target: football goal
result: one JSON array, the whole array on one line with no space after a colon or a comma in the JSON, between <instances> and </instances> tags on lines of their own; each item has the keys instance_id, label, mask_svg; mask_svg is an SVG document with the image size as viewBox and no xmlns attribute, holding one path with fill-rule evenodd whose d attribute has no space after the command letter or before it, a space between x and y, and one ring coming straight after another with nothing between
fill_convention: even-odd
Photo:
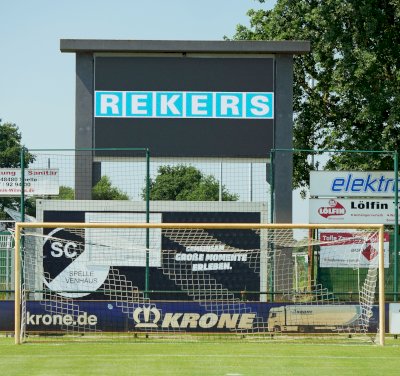
<instances>
[{"instance_id":1,"label":"football goal","mask_svg":"<svg viewBox=\"0 0 400 376\"><path fill-rule=\"evenodd\" d=\"M181 338L185 340L197 340L214 337L241 340L258 340L295 339L307 336L314 338L357 338L376 341L383 346L385 337L384 268L388 266L387 239L382 225L317 225L233 223L15 223L15 343L55 338L59 340L96 340L116 338Z\"/></svg>"}]
</instances>

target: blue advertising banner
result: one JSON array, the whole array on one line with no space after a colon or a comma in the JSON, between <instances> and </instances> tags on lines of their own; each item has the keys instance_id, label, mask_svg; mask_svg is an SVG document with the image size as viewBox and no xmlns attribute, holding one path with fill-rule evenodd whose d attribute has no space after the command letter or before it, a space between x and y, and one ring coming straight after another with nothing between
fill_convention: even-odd
<instances>
[{"instance_id":1,"label":"blue advertising banner","mask_svg":"<svg viewBox=\"0 0 400 376\"><path fill-rule=\"evenodd\" d=\"M274 106L273 101L274 94L263 92L176 92L116 91L95 91L95 117L112 117L165 118L198 118L257 119L272 119Z\"/></svg>"},{"instance_id":2,"label":"blue advertising banner","mask_svg":"<svg viewBox=\"0 0 400 376\"><path fill-rule=\"evenodd\" d=\"M204 303L189 301L154 302L144 305L129 305L114 301L76 301L67 309L60 309L48 301L28 301L26 319L27 331L59 332L81 328L85 331L102 332L172 331L179 330L190 332L215 332L250 331L260 327L260 322L264 323L264 330L290 332L333 332L345 328L359 329L360 306L354 304L340 305L300 305L280 303L238 302L231 305L228 313L207 310ZM0 331L14 331L14 301L1 301L0 306ZM374 306L368 329L369 332L376 332L378 320L378 307Z\"/></svg>"}]
</instances>

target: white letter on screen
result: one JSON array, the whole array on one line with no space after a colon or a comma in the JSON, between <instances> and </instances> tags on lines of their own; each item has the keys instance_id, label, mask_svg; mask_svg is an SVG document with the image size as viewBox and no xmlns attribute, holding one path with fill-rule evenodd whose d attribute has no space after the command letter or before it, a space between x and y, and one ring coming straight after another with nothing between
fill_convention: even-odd
<instances>
[{"instance_id":1,"label":"white letter on screen","mask_svg":"<svg viewBox=\"0 0 400 376\"><path fill-rule=\"evenodd\" d=\"M239 98L236 96L224 95L222 96L221 97L221 107L220 112L221 110L221 115L228 115L228 109L231 109L232 113L232 115L239 115L239 110L238 106L239 102Z\"/></svg>"},{"instance_id":2,"label":"white letter on screen","mask_svg":"<svg viewBox=\"0 0 400 376\"><path fill-rule=\"evenodd\" d=\"M174 102L179 99L179 95L174 95L172 96L168 99L167 95L161 95L161 105L160 110L162 115L167 115L168 113L168 109L175 115L180 115L180 113L176 106L175 106Z\"/></svg>"},{"instance_id":3,"label":"white letter on screen","mask_svg":"<svg viewBox=\"0 0 400 376\"><path fill-rule=\"evenodd\" d=\"M131 110L133 115L140 115L138 114L148 115L148 112L146 108L147 106L147 95L132 95L131 98ZM145 109L140 109L142 107Z\"/></svg>"},{"instance_id":4,"label":"white letter on screen","mask_svg":"<svg viewBox=\"0 0 400 376\"><path fill-rule=\"evenodd\" d=\"M108 113L107 109L110 108L113 115L118 115L119 113L118 104L119 100L118 96L110 94L102 94L101 97L101 114L108 114Z\"/></svg>"},{"instance_id":5,"label":"white letter on screen","mask_svg":"<svg viewBox=\"0 0 400 376\"><path fill-rule=\"evenodd\" d=\"M255 107L250 109L251 113L257 116L261 116L266 115L270 112L270 107L268 104L268 99L266 96L258 95L251 98L251 105Z\"/></svg>"},{"instance_id":6,"label":"white letter on screen","mask_svg":"<svg viewBox=\"0 0 400 376\"><path fill-rule=\"evenodd\" d=\"M195 115L207 115L207 111L206 106L207 108L207 102L203 102L201 101L204 100L208 101L207 100L207 96L205 95L193 95L192 98L192 114Z\"/></svg>"}]
</instances>

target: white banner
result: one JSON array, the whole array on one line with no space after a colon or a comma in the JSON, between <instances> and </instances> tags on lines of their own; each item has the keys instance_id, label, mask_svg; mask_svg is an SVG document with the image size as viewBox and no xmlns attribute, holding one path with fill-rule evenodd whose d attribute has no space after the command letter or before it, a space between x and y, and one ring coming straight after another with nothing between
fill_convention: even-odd
<instances>
[{"instance_id":1,"label":"white banner","mask_svg":"<svg viewBox=\"0 0 400 376\"><path fill-rule=\"evenodd\" d=\"M320 267L353 268L366 268L372 266L378 266L378 242L377 240L378 234L371 234L371 239L366 239L356 238L358 233L354 232L336 230L322 231L318 234L321 242L328 242L320 245ZM384 267L389 268L389 233L384 233Z\"/></svg>"},{"instance_id":2,"label":"white banner","mask_svg":"<svg viewBox=\"0 0 400 376\"><path fill-rule=\"evenodd\" d=\"M33 196L34 195L59 195L59 173L58 169L29 169L29 168L24 171L25 175L24 184L24 189L25 195ZM21 174L21 169L17 168L2 168L0 171L0 196L7 196L9 197L21 195L21 187L22 183Z\"/></svg>"},{"instance_id":3,"label":"white banner","mask_svg":"<svg viewBox=\"0 0 400 376\"><path fill-rule=\"evenodd\" d=\"M395 192L394 185L395 185L394 172L392 171L311 171L310 176L310 196L320 196L336 197L340 196L351 197L357 196L370 197L393 197Z\"/></svg>"},{"instance_id":4,"label":"white banner","mask_svg":"<svg viewBox=\"0 0 400 376\"><path fill-rule=\"evenodd\" d=\"M315 224L322 223L335 223L382 224L393 225L395 222L395 207L393 199L363 199L319 198L319 199L309 199L309 223Z\"/></svg>"}]
</instances>

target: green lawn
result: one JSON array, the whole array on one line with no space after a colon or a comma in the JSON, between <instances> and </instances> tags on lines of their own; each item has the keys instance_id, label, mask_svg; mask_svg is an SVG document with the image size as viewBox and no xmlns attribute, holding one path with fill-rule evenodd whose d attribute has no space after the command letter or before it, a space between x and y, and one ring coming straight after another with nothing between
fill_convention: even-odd
<instances>
[{"instance_id":1,"label":"green lawn","mask_svg":"<svg viewBox=\"0 0 400 376\"><path fill-rule=\"evenodd\" d=\"M214 375L280 375L303 375L312 376L337 375L341 376L400 375L400 340L388 340L386 348L371 344L320 344L271 342L267 343L193 342L160 342L148 341L124 342L112 341L96 343L84 342L63 342L31 343L15 346L12 338L0 337L0 374L5 376L14 375L94 375L98 376L109 375L117 376L126 375L171 375L178 376L199 375L203 376Z\"/></svg>"}]
</instances>

